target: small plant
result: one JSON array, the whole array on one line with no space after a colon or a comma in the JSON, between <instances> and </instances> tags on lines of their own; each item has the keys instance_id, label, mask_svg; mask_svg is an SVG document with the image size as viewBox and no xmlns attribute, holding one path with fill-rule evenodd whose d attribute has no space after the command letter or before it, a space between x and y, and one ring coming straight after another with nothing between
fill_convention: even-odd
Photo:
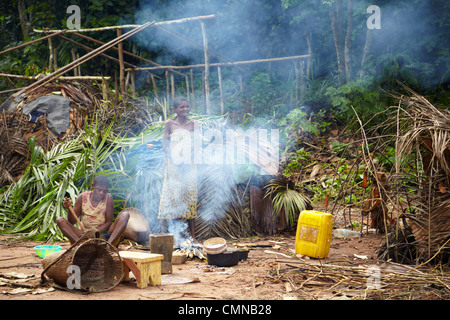
<instances>
[{"instance_id":1,"label":"small plant","mask_svg":"<svg viewBox=\"0 0 450 320\"><path fill-rule=\"evenodd\" d=\"M284 211L286 218L290 225L293 225L298 215L301 211L306 209L309 199L301 193L300 188L295 185L295 183L285 176L281 176L269 181L265 188L265 197L271 197L273 200L274 211L277 217Z\"/></svg>"}]
</instances>

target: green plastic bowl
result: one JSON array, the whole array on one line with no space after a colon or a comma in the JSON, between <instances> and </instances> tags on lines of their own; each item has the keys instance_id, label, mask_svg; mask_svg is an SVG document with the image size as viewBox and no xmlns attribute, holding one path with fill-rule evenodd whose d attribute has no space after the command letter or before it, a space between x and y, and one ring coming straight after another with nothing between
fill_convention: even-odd
<instances>
[{"instance_id":1,"label":"green plastic bowl","mask_svg":"<svg viewBox=\"0 0 450 320\"><path fill-rule=\"evenodd\" d=\"M42 246L38 246L34 247L35 250L37 254L40 258L43 258L48 255L52 253L60 251L62 248L61 246L57 245L40 245Z\"/></svg>"}]
</instances>

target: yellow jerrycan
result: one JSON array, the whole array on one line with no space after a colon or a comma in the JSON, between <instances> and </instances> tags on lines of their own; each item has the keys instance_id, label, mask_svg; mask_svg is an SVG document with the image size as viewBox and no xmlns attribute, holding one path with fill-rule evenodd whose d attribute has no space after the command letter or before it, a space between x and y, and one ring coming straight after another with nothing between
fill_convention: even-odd
<instances>
[{"instance_id":1,"label":"yellow jerrycan","mask_svg":"<svg viewBox=\"0 0 450 320\"><path fill-rule=\"evenodd\" d=\"M333 219L331 214L312 210L304 210L299 214L296 236L295 249L296 253L319 259L326 258L328 255L330 247L333 223Z\"/></svg>"}]
</instances>

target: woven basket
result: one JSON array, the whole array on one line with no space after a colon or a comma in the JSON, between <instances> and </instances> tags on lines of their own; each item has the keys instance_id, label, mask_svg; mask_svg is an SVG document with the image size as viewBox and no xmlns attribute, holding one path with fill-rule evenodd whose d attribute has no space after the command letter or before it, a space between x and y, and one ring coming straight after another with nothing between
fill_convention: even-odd
<instances>
[{"instance_id":1,"label":"woven basket","mask_svg":"<svg viewBox=\"0 0 450 320\"><path fill-rule=\"evenodd\" d=\"M79 290L89 292L102 292L112 289L120 283L123 277L123 267L121 258L116 248L102 239L90 239L82 241L78 241L66 251L59 255L47 256L56 260L52 261L45 261L45 268L40 278L45 279L44 274L55 281L58 285L66 286L69 278L73 274L67 272L69 266L75 266L79 267L80 273L80 279Z\"/></svg>"}]
</instances>

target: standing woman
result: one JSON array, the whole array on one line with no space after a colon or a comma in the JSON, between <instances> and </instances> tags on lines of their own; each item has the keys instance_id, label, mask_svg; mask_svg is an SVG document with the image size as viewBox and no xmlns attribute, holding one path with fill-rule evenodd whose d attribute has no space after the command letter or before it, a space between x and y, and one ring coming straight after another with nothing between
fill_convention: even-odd
<instances>
[{"instance_id":1,"label":"standing woman","mask_svg":"<svg viewBox=\"0 0 450 320\"><path fill-rule=\"evenodd\" d=\"M196 241L195 232L195 219L197 214L198 200L197 172L194 160L194 143L195 139L194 134L199 132L199 125L198 121L188 118L190 107L186 98L182 97L177 97L173 103L173 110L176 114L175 118L167 120L164 127L163 147L166 157L166 163L164 175L164 180L158 217L160 219L176 219L187 220L190 233L194 241Z\"/></svg>"}]
</instances>

